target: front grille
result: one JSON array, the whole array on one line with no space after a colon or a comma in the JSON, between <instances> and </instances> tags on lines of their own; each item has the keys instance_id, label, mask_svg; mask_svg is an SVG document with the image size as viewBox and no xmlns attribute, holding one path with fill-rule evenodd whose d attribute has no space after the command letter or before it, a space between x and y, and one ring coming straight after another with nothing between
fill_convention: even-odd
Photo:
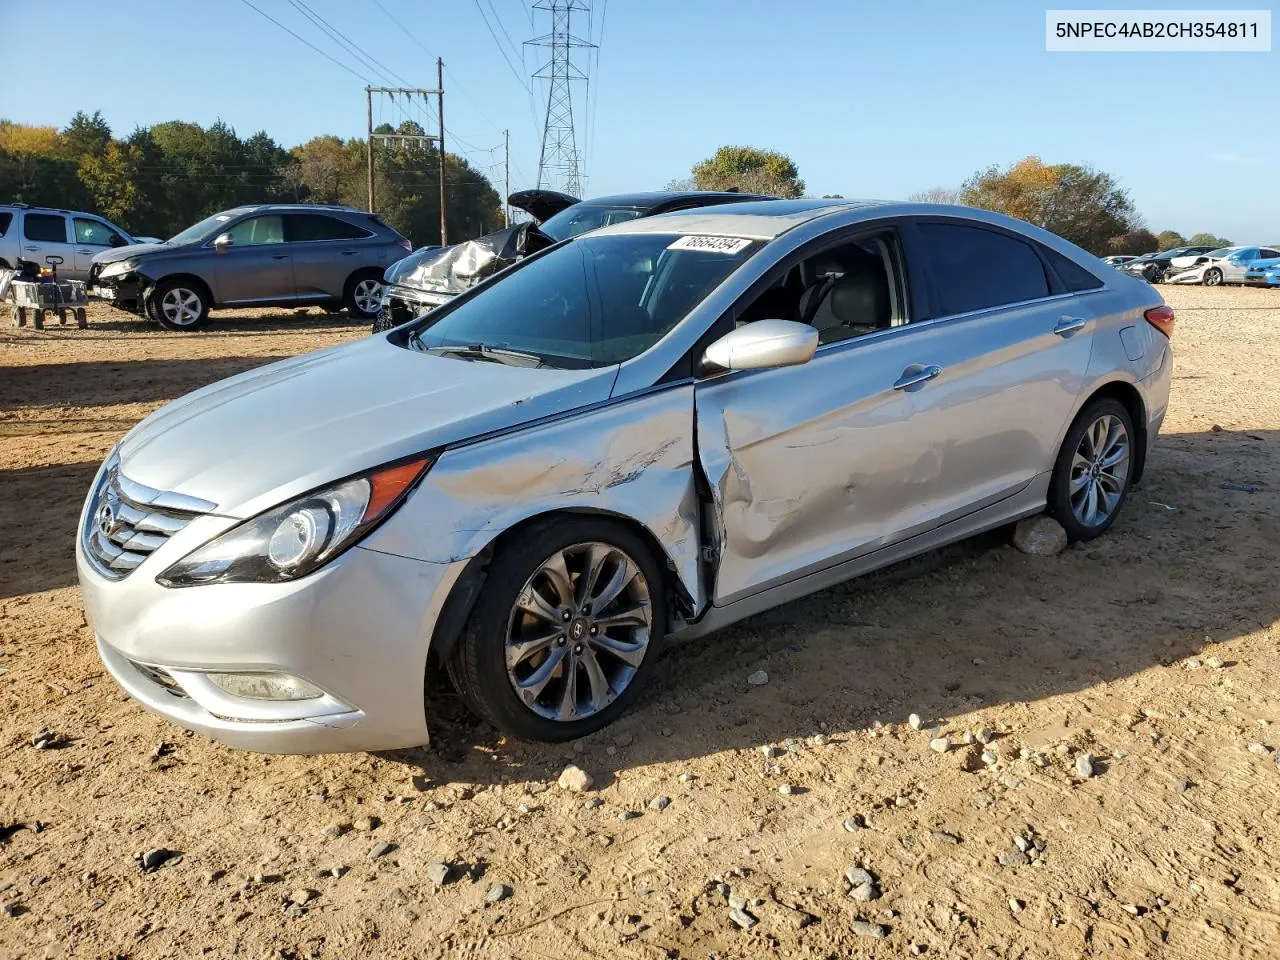
<instances>
[{"instance_id":1,"label":"front grille","mask_svg":"<svg viewBox=\"0 0 1280 960\"><path fill-rule=\"evenodd\" d=\"M131 660L130 665L148 680L164 688L167 693L180 698L189 699L188 695L172 676L162 668Z\"/></svg>"},{"instance_id":2,"label":"front grille","mask_svg":"<svg viewBox=\"0 0 1280 960\"><path fill-rule=\"evenodd\" d=\"M111 579L122 579L172 536L184 528L190 520L213 509L214 504L170 492L156 490L130 480L119 472L118 461L112 461L104 472L87 511L82 541L86 554L100 573Z\"/></svg>"}]
</instances>

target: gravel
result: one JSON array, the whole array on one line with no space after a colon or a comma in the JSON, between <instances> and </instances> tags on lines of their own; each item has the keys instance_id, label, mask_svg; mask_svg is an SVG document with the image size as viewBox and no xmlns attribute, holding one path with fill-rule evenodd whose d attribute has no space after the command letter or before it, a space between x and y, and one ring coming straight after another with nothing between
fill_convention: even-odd
<instances>
[{"instance_id":1,"label":"gravel","mask_svg":"<svg viewBox=\"0 0 1280 960\"><path fill-rule=\"evenodd\" d=\"M652 811L659 812L663 811L670 805L671 801L670 797L664 795L660 795L653 798L648 805L648 809Z\"/></svg>"},{"instance_id":2,"label":"gravel","mask_svg":"<svg viewBox=\"0 0 1280 960\"><path fill-rule=\"evenodd\" d=\"M568 765L559 776L558 782L559 788L572 792L585 792L593 787L594 781L590 774L575 765Z\"/></svg>"},{"instance_id":3,"label":"gravel","mask_svg":"<svg viewBox=\"0 0 1280 960\"><path fill-rule=\"evenodd\" d=\"M769 682L769 676L767 672L763 670L759 670L747 676L747 683L752 686L763 686Z\"/></svg>"},{"instance_id":4,"label":"gravel","mask_svg":"<svg viewBox=\"0 0 1280 960\"><path fill-rule=\"evenodd\" d=\"M744 930L749 930L758 923L758 919L744 909L732 909L729 914L729 918L735 925Z\"/></svg>"},{"instance_id":5,"label":"gravel","mask_svg":"<svg viewBox=\"0 0 1280 960\"><path fill-rule=\"evenodd\" d=\"M378 859L390 853L396 849L396 843L389 841L384 841L374 846L368 855L369 859Z\"/></svg>"},{"instance_id":6,"label":"gravel","mask_svg":"<svg viewBox=\"0 0 1280 960\"><path fill-rule=\"evenodd\" d=\"M448 882L453 872L452 867L449 863L442 859L438 859L429 863L426 868L425 873L427 879L438 886L442 886Z\"/></svg>"},{"instance_id":7,"label":"gravel","mask_svg":"<svg viewBox=\"0 0 1280 960\"><path fill-rule=\"evenodd\" d=\"M883 939L887 938L889 931L887 927L881 924L860 920L854 920L851 925L852 931L858 935L876 939Z\"/></svg>"},{"instance_id":8,"label":"gravel","mask_svg":"<svg viewBox=\"0 0 1280 960\"><path fill-rule=\"evenodd\" d=\"M1075 764L1075 770L1078 776L1085 779L1093 777L1095 773L1095 758L1089 753L1083 753L1077 757Z\"/></svg>"},{"instance_id":9,"label":"gravel","mask_svg":"<svg viewBox=\"0 0 1280 960\"><path fill-rule=\"evenodd\" d=\"M486 891L484 896L485 902L491 904L500 902L510 897L513 893L512 888L504 884L498 883L494 883L489 886Z\"/></svg>"}]
</instances>

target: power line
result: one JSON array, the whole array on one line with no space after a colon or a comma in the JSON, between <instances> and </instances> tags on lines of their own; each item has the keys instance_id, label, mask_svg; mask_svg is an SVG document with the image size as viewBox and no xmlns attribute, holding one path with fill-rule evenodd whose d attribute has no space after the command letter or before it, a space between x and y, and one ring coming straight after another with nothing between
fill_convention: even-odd
<instances>
[{"instance_id":1,"label":"power line","mask_svg":"<svg viewBox=\"0 0 1280 960\"><path fill-rule=\"evenodd\" d=\"M399 83L408 87L408 82L383 65L316 13L302 0L289 0L290 4L324 32L355 56L388 83Z\"/></svg>"},{"instance_id":2,"label":"power line","mask_svg":"<svg viewBox=\"0 0 1280 960\"><path fill-rule=\"evenodd\" d=\"M531 90L512 63L492 27L479 0L474 0L475 6L483 19L489 33L505 62L522 87L526 92L531 94Z\"/></svg>"},{"instance_id":3,"label":"power line","mask_svg":"<svg viewBox=\"0 0 1280 960\"><path fill-rule=\"evenodd\" d=\"M240 0L247 6L313 50L367 84L372 82L368 77L358 72L308 41L252 3L248 0Z\"/></svg>"},{"instance_id":4,"label":"power line","mask_svg":"<svg viewBox=\"0 0 1280 960\"><path fill-rule=\"evenodd\" d=\"M503 21L494 7L492 0L485 0L497 23L507 41L509 47L515 55L521 57L523 67L523 55L521 51L517 49L504 25Z\"/></svg>"}]
</instances>

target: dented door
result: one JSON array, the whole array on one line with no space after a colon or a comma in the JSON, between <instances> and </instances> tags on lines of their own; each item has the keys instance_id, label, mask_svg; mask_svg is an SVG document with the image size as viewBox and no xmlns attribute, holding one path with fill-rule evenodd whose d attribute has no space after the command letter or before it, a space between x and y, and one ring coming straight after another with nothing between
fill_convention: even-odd
<instances>
[{"instance_id":1,"label":"dented door","mask_svg":"<svg viewBox=\"0 0 1280 960\"><path fill-rule=\"evenodd\" d=\"M904 329L825 347L805 366L735 373L698 383L695 396L699 460L711 487L719 560L712 601L722 605L792 578L872 550L898 539L899 532L919 522L922 505L932 502L938 472L937 457L938 438L925 435L912 424L913 390L894 388L905 370L918 361L926 336Z\"/></svg>"}]
</instances>

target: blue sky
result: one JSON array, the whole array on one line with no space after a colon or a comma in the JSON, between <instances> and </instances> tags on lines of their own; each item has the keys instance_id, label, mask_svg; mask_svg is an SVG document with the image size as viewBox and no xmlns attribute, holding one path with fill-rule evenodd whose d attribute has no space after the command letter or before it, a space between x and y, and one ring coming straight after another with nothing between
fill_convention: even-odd
<instances>
[{"instance_id":1,"label":"blue sky","mask_svg":"<svg viewBox=\"0 0 1280 960\"><path fill-rule=\"evenodd\" d=\"M1089 163L1117 176L1153 229L1217 232L1238 241L1280 241L1280 52L1245 54L1047 53L1044 49L1045 5L1023 2L760 0L595 0L590 35L601 43L588 104L580 95L576 109L590 120L583 131L588 195L659 188L725 142L782 149L796 160L810 192L893 199L933 185L955 185L978 168L1035 153L1047 162ZM62 125L78 109L100 109L117 133L164 120L227 121L243 136L262 128L288 147L320 133L364 135L364 83L235 0L60 0L52 21L31 25L33 37L50 37L73 24L91 39L52 55L26 53L27 68L0 71L0 115L16 121ZM546 16L520 0L380 0L408 35L371 0L305 0L312 10L410 84L433 87L436 67L425 49L446 59L446 122L455 148L483 167L501 160L502 129L512 130L513 188L533 185L545 90L526 78L542 51L527 51L524 63L508 48L514 71L502 59L503 28L516 44L546 30ZM375 82L384 82L342 50L286 0L252 0L260 9ZM1250 3L1125 4L1127 8L1238 8Z\"/></svg>"}]
</instances>

